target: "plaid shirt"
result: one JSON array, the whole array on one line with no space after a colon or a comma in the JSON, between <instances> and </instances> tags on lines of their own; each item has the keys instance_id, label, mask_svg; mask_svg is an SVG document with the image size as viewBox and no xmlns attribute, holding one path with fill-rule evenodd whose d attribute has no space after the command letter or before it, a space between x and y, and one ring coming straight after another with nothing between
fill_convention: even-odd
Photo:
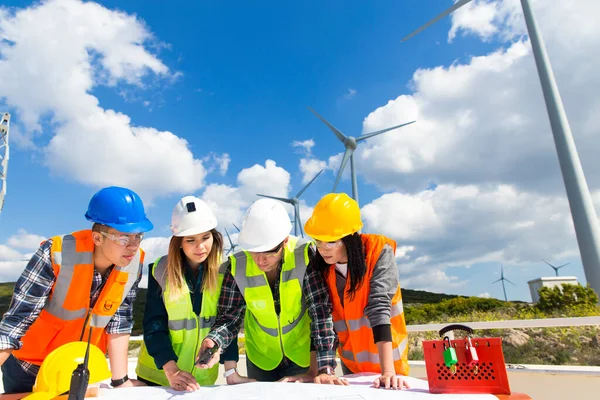
<instances>
[{"instance_id":1,"label":"plaid shirt","mask_svg":"<svg viewBox=\"0 0 600 400\"><path fill-rule=\"evenodd\" d=\"M47 302L50 293L56 280L51 261L51 250L52 240L49 239L39 248L28 263L16 284L10 306L0 322L0 350L13 349L20 349L22 345L21 339L36 320ZM137 292L139 282L141 278L141 273L131 289L126 298L105 328L107 334L130 334L133 327L133 305ZM90 308L94 305L113 267L111 267L103 277L99 272L95 271L91 289L91 301ZM22 368L29 374L35 376L39 370L39 366L16 359Z\"/></svg>"},{"instance_id":2,"label":"plaid shirt","mask_svg":"<svg viewBox=\"0 0 600 400\"><path fill-rule=\"evenodd\" d=\"M327 286L320 274L313 266L315 251L312 245L309 249L309 257L310 261L305 274L303 285L303 295L306 301L309 315L311 319L311 349L317 350L317 368L328 366L335 368L336 362L337 337L335 332L331 313L332 309ZM231 262L227 260L218 307L218 317L207 337L213 340L221 348L226 348L237 337L246 309L246 303L231 273ZM280 278L271 287L277 315L280 311L280 297L279 290ZM280 264L278 276L281 275L282 264Z\"/></svg>"}]
</instances>

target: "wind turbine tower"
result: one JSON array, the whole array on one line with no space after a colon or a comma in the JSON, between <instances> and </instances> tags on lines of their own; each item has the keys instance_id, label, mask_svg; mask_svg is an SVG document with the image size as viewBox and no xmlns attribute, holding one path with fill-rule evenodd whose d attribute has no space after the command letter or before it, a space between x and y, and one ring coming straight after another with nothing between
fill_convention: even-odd
<instances>
[{"instance_id":1,"label":"wind turbine tower","mask_svg":"<svg viewBox=\"0 0 600 400\"><path fill-rule=\"evenodd\" d=\"M240 246L236 243L234 244L226 228L225 229L226 235L228 239L230 246L226 253L226 257L227 256L230 254L235 252L235 248ZM238 231L239 233L239 230Z\"/></svg>"},{"instance_id":2,"label":"wind turbine tower","mask_svg":"<svg viewBox=\"0 0 600 400\"><path fill-rule=\"evenodd\" d=\"M10 117L10 113L3 113L0 122L0 212L2 212L3 207L6 194L7 180L7 175L9 155L9 137Z\"/></svg>"},{"instance_id":3,"label":"wind turbine tower","mask_svg":"<svg viewBox=\"0 0 600 400\"><path fill-rule=\"evenodd\" d=\"M329 128L344 145L345 146L345 150L341 164L333 187L332 192L336 192L336 190L345 167L348 161L350 161L352 188L352 197L358 204L358 194L356 173L355 168L354 151L357 147L358 143L367 139L387 132L395 129L409 125L416 121L413 121L374 132L364 134L356 138L354 137L345 135L326 120L310 107L308 107L310 111L316 115L322 122L326 124Z\"/></svg>"},{"instance_id":4,"label":"wind turbine tower","mask_svg":"<svg viewBox=\"0 0 600 400\"><path fill-rule=\"evenodd\" d=\"M587 282L600 295L600 225L575 144L571 130L542 36L539 30L531 4L531 0L520 0L536 66L538 73L548 115L563 179L570 207L583 266ZM472 1L470 0L459 0L449 8L424 25L414 31L401 41L407 40L449 14Z\"/></svg>"},{"instance_id":5,"label":"wind turbine tower","mask_svg":"<svg viewBox=\"0 0 600 400\"><path fill-rule=\"evenodd\" d=\"M502 283L503 290L505 299L505 301L508 301L506 292L504 280L516 286L515 284L506 278L504 276L503 271L503 267L501 264L501 278L497 280L492 283L493 284L501 281Z\"/></svg>"},{"instance_id":6,"label":"wind turbine tower","mask_svg":"<svg viewBox=\"0 0 600 400\"><path fill-rule=\"evenodd\" d=\"M541 260L549 266L554 269L556 276L559 276L558 271L561 268L570 264L571 263L566 263L562 265L558 266L555 266L544 260Z\"/></svg>"},{"instance_id":7,"label":"wind turbine tower","mask_svg":"<svg viewBox=\"0 0 600 400\"><path fill-rule=\"evenodd\" d=\"M281 201L290 204L294 207L294 235L298 236L299 233L304 238L303 231L303 227L301 222L299 206L299 198L323 171L321 170L293 197L291 198L284 198L260 194L256 194L259 196L273 199Z\"/></svg>"}]
</instances>

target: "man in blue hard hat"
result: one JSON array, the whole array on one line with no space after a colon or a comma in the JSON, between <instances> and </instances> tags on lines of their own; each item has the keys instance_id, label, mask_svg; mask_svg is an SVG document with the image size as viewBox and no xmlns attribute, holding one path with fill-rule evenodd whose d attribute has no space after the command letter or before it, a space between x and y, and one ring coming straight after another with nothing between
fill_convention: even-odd
<instances>
[{"instance_id":1,"label":"man in blue hard hat","mask_svg":"<svg viewBox=\"0 0 600 400\"><path fill-rule=\"evenodd\" d=\"M113 387L123 387L144 385L136 380L129 380L127 373L128 343L133 324L133 305L141 277L144 255L140 245L144 233L153 229L153 224L147 219L141 198L134 191L119 187L107 187L97 192L90 200L85 218L94 223L90 229L50 238L44 241L28 263L16 284L10 306L0 323L0 362L5 393L22 393L31 391L41 364L51 351L67 343L78 341L89 341L104 352L108 351Z\"/></svg>"}]
</instances>

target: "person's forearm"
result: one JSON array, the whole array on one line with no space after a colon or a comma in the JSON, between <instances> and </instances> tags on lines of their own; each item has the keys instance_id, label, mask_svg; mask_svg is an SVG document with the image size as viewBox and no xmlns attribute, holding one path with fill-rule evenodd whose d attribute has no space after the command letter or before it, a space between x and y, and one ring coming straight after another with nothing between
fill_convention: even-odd
<instances>
[{"instance_id":1,"label":"person's forearm","mask_svg":"<svg viewBox=\"0 0 600 400\"><path fill-rule=\"evenodd\" d=\"M395 371L393 359L393 355L392 342L388 341L381 341L376 343L380 360L380 365L382 373L395 373Z\"/></svg>"},{"instance_id":2,"label":"person's forearm","mask_svg":"<svg viewBox=\"0 0 600 400\"><path fill-rule=\"evenodd\" d=\"M225 362L224 360L224 367L225 371L232 369L238 368L237 367L237 361L230 360L226 360Z\"/></svg>"},{"instance_id":3,"label":"person's forearm","mask_svg":"<svg viewBox=\"0 0 600 400\"><path fill-rule=\"evenodd\" d=\"M128 349L130 334L108 334L108 353L111 371L112 375L112 379L120 379L128 374Z\"/></svg>"},{"instance_id":4,"label":"person's forearm","mask_svg":"<svg viewBox=\"0 0 600 400\"><path fill-rule=\"evenodd\" d=\"M316 351L311 351L310 354L310 364L309 368L307 372L310 376L314 377L316 376L318 372L317 355Z\"/></svg>"}]
</instances>

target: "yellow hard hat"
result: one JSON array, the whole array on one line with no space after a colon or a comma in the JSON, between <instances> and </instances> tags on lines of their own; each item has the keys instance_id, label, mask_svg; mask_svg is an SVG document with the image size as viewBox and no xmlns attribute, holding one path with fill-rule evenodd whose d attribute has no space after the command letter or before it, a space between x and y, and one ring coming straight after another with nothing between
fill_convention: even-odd
<instances>
[{"instance_id":1,"label":"yellow hard hat","mask_svg":"<svg viewBox=\"0 0 600 400\"><path fill-rule=\"evenodd\" d=\"M329 193L319 200L315 206L311 217L305 224L304 229L307 235L317 240L329 242L333 242L358 231L362 228L363 224L361 220L359 207L357 202L344 193Z\"/></svg>"},{"instance_id":2,"label":"yellow hard hat","mask_svg":"<svg viewBox=\"0 0 600 400\"><path fill-rule=\"evenodd\" d=\"M65 344L52 351L44 360L37 375L36 381L33 387L33 393L25 398L32 400L37 399L47 399L52 398L69 390L72 374L79 364L83 363L87 345L87 342L79 341ZM89 384L100 382L111 377L111 373L109 369L107 359L100 349L91 343L89 351L88 369L89 371Z\"/></svg>"}]
</instances>

